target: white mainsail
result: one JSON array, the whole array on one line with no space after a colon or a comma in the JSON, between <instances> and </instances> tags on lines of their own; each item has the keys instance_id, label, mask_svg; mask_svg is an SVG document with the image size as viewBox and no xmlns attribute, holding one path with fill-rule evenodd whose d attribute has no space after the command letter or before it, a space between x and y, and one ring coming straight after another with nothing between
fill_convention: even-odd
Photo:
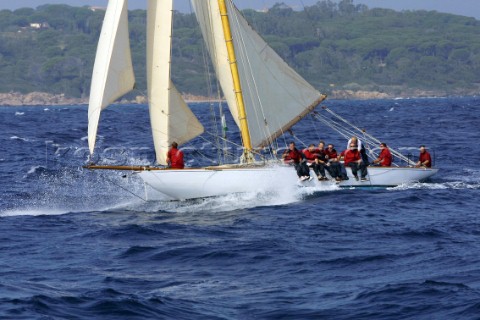
<instances>
[{"instance_id":1,"label":"white mainsail","mask_svg":"<svg viewBox=\"0 0 480 320\"><path fill-rule=\"evenodd\" d=\"M147 78L148 94L150 117L157 162L166 165L166 153L170 145L174 141L180 144L184 143L203 133L204 128L189 108L171 81L171 45L173 6L173 0L149 0L147 12Z\"/></svg>"},{"instance_id":2,"label":"white mainsail","mask_svg":"<svg viewBox=\"0 0 480 320\"><path fill-rule=\"evenodd\" d=\"M252 145L256 147L267 145L297 122L326 97L321 94L284 62L282 58L255 32L230 0L226 0L227 4L239 71ZM238 113L230 71L229 64L218 5L216 1L192 0L195 12L220 83L230 109L238 125Z\"/></svg>"},{"instance_id":3,"label":"white mainsail","mask_svg":"<svg viewBox=\"0 0 480 320\"><path fill-rule=\"evenodd\" d=\"M88 115L88 140L90 152L93 155L101 110L105 108L110 104L120 97L133 89L135 82L131 57L128 27L128 8L127 0L119 0L117 1L109 1L102 28L96 55L91 84Z\"/></svg>"}]
</instances>

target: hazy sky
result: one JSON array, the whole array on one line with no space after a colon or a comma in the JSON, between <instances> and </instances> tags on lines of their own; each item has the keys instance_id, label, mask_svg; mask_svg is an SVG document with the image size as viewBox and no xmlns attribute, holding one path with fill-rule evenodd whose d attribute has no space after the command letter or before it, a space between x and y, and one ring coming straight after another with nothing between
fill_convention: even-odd
<instances>
[{"instance_id":1,"label":"hazy sky","mask_svg":"<svg viewBox=\"0 0 480 320\"><path fill-rule=\"evenodd\" d=\"M376 7L391 8L397 10L434 10L468 16L474 17L480 20L480 0L354 0L355 4L363 3L371 8ZM36 7L45 3L66 4L74 6L92 5L99 6L106 6L108 0L12 0L0 0L0 9L8 9L13 10L22 7ZM241 8L253 8L257 9L266 8L277 2L283 2L293 7L301 8L308 5L315 4L317 0L239 0L234 2ZM146 5L147 0L129 0L129 7L133 9L139 8L144 9ZM186 12L190 12L189 0L177 0L177 9Z\"/></svg>"}]
</instances>

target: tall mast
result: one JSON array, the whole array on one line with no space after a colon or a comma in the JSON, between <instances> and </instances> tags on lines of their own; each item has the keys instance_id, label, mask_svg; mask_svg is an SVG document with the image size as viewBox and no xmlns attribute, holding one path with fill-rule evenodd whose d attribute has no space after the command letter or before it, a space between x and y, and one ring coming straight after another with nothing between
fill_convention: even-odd
<instances>
[{"instance_id":1,"label":"tall mast","mask_svg":"<svg viewBox=\"0 0 480 320\"><path fill-rule=\"evenodd\" d=\"M226 4L224 0L218 0L219 7L227 50L233 82L238 111L242 141L245 149L244 152L247 162L253 161L253 157L251 155L252 146L251 141L246 114L242 90L239 75L236 57L233 42Z\"/></svg>"}]
</instances>

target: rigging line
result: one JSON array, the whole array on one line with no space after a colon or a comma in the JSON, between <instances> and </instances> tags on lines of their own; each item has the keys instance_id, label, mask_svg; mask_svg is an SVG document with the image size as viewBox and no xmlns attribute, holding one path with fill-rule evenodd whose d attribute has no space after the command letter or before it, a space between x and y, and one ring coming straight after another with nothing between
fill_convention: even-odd
<instances>
[{"instance_id":1,"label":"rigging line","mask_svg":"<svg viewBox=\"0 0 480 320\"><path fill-rule=\"evenodd\" d=\"M201 45L202 51L202 55L204 67L206 72L205 74L207 85L207 93L209 97L213 97L212 82L212 74L209 65L208 60L208 56L205 43L203 43L202 47ZM212 114L212 121L214 125L214 129L216 134L218 135L218 132L216 115L213 109L213 102L210 103L210 107ZM216 141L218 145L218 143L220 142Z\"/></svg>"},{"instance_id":2,"label":"rigging line","mask_svg":"<svg viewBox=\"0 0 480 320\"><path fill-rule=\"evenodd\" d=\"M222 102L219 99L218 105L218 109L221 121L221 125L222 137L223 139L227 139L227 132L228 128L227 126L225 114L224 114ZM227 142L224 140L221 142L223 142L222 146L224 162L228 162L230 157L227 150L228 146ZM220 91L219 86L217 86L217 90L218 96L220 96ZM218 85L218 79L217 81L217 85Z\"/></svg>"},{"instance_id":3,"label":"rigging line","mask_svg":"<svg viewBox=\"0 0 480 320\"><path fill-rule=\"evenodd\" d=\"M317 135L317 140L321 140L317 126L315 126L314 121L313 114L312 117L309 117L311 124L311 125L314 129L316 137Z\"/></svg>"},{"instance_id":4,"label":"rigging line","mask_svg":"<svg viewBox=\"0 0 480 320\"><path fill-rule=\"evenodd\" d=\"M370 155L374 154L372 155L376 156L373 158L378 158L378 154L373 151L374 150L369 149ZM394 165L399 166L397 164ZM368 147L368 144L367 145Z\"/></svg>"},{"instance_id":5,"label":"rigging line","mask_svg":"<svg viewBox=\"0 0 480 320\"><path fill-rule=\"evenodd\" d=\"M293 138L300 142L303 146L304 147L308 147L306 143L299 138L292 132L292 134Z\"/></svg>"},{"instance_id":6,"label":"rigging line","mask_svg":"<svg viewBox=\"0 0 480 320\"><path fill-rule=\"evenodd\" d=\"M220 141L218 138L218 122L216 116L216 114L213 102L210 102L210 108L212 127L213 125L215 136L215 144L217 148L217 157L220 164L222 161L221 156L220 145ZM207 58L205 45L206 44L202 45L202 51L204 66L206 70L206 76L208 96L213 96L212 83L211 74L210 69L208 63L208 58Z\"/></svg>"},{"instance_id":7,"label":"rigging line","mask_svg":"<svg viewBox=\"0 0 480 320\"><path fill-rule=\"evenodd\" d=\"M369 146L369 144L365 144L366 146L369 150L369 156L372 158L378 158L378 156ZM345 132L344 131L343 136L347 139L352 135L347 132ZM329 121L326 118L324 119L321 120L323 121ZM341 129L337 128L339 133L340 133ZM331 127L333 129L334 129L332 125Z\"/></svg>"},{"instance_id":8,"label":"rigging line","mask_svg":"<svg viewBox=\"0 0 480 320\"><path fill-rule=\"evenodd\" d=\"M328 126L339 134L345 139L348 139L351 135L340 130L333 125L328 123L327 121L322 121L324 124Z\"/></svg>"},{"instance_id":9,"label":"rigging line","mask_svg":"<svg viewBox=\"0 0 480 320\"><path fill-rule=\"evenodd\" d=\"M238 144L230 140L226 139L222 137L220 137L218 138L234 145L235 146L239 147L243 149L244 148L243 145ZM265 160L265 156L258 152L253 149L252 148L251 152L256 155L258 155L264 162ZM210 132L206 131L204 132L206 133L213 136L214 135Z\"/></svg>"},{"instance_id":10,"label":"rigging line","mask_svg":"<svg viewBox=\"0 0 480 320\"><path fill-rule=\"evenodd\" d=\"M119 184L118 184L110 179L106 177L104 177L105 180L120 188L129 193L145 202L147 202L147 200L138 195L122 186Z\"/></svg>"},{"instance_id":11,"label":"rigging line","mask_svg":"<svg viewBox=\"0 0 480 320\"><path fill-rule=\"evenodd\" d=\"M147 98L147 95L145 91L143 89L143 91L139 89L136 87L131 91L134 93L136 92L138 95L144 98Z\"/></svg>"},{"instance_id":12,"label":"rigging line","mask_svg":"<svg viewBox=\"0 0 480 320\"><path fill-rule=\"evenodd\" d=\"M354 132L344 127L340 124L333 120L329 119L323 115L322 115L318 113L314 113L314 115L313 115L316 119L321 121L325 123L330 127L336 131L340 133L340 132L345 133L349 135L353 134Z\"/></svg>"},{"instance_id":13,"label":"rigging line","mask_svg":"<svg viewBox=\"0 0 480 320\"><path fill-rule=\"evenodd\" d=\"M339 119L348 125L355 129L359 132L363 132L363 130L349 122L349 121L345 119L328 108L327 107L323 107L323 109L331 114L335 117Z\"/></svg>"},{"instance_id":14,"label":"rigging line","mask_svg":"<svg viewBox=\"0 0 480 320\"><path fill-rule=\"evenodd\" d=\"M201 156L203 158L207 160L212 163L215 163L214 159L210 157L207 156L198 150L196 149L195 148L194 152Z\"/></svg>"},{"instance_id":15,"label":"rigging line","mask_svg":"<svg viewBox=\"0 0 480 320\"><path fill-rule=\"evenodd\" d=\"M366 143L366 148L370 146L367 144L379 144L382 142L366 132L366 131L359 128L354 125L343 118L342 117L326 107L324 107L324 111L325 110L334 116L341 120L345 123L349 125L354 128L362 134Z\"/></svg>"},{"instance_id":16,"label":"rigging line","mask_svg":"<svg viewBox=\"0 0 480 320\"><path fill-rule=\"evenodd\" d=\"M315 116L318 121L320 121L338 133L342 136L347 139L352 136L352 131L348 129L344 128L339 124L334 121L328 119L323 116L318 114L314 114L314 118Z\"/></svg>"},{"instance_id":17,"label":"rigging line","mask_svg":"<svg viewBox=\"0 0 480 320\"><path fill-rule=\"evenodd\" d=\"M222 137L218 137L218 138L226 143L229 143L237 147L242 148L243 148L243 145L239 144L227 139ZM212 136L214 136L214 134L208 131L203 132ZM208 142L212 142L201 136L200 136L198 136ZM233 156L233 153L229 153L232 154Z\"/></svg>"},{"instance_id":18,"label":"rigging line","mask_svg":"<svg viewBox=\"0 0 480 320\"><path fill-rule=\"evenodd\" d=\"M228 143L230 143L234 145L235 146L243 148L243 145L239 144L225 138L221 137L218 138L225 141ZM214 136L214 134L208 131L203 132L212 136Z\"/></svg>"},{"instance_id":19,"label":"rigging line","mask_svg":"<svg viewBox=\"0 0 480 320\"><path fill-rule=\"evenodd\" d=\"M198 137L202 139L206 142L210 142L208 143L212 142L206 138L202 136ZM233 153L229 153L229 155L233 156ZM227 153L228 153L228 151L224 151ZM207 133L209 133L208 131Z\"/></svg>"},{"instance_id":20,"label":"rigging line","mask_svg":"<svg viewBox=\"0 0 480 320\"><path fill-rule=\"evenodd\" d=\"M365 132L365 140L363 140L369 144L377 144L381 143L380 141L371 135ZM408 163L408 158L395 149L389 147L390 152L397 157L407 163ZM318 114L316 114L316 116L320 116L325 117L325 116ZM335 117L336 115L336 114L332 112ZM346 131L347 133L348 131L344 128ZM353 133L350 136L355 134ZM337 117L341 118L340 116ZM333 119L332 122L334 122Z\"/></svg>"},{"instance_id":21,"label":"rigging line","mask_svg":"<svg viewBox=\"0 0 480 320\"><path fill-rule=\"evenodd\" d=\"M365 143L365 149L367 149L369 154L372 155L373 153L373 152L370 147L370 143ZM363 137L365 142L367 139L366 135L366 131L364 129L363 132Z\"/></svg>"},{"instance_id":22,"label":"rigging line","mask_svg":"<svg viewBox=\"0 0 480 320\"><path fill-rule=\"evenodd\" d=\"M336 128L337 132L342 131L347 134L351 137L351 136L355 135L355 131L353 131L344 127L336 122L335 120L329 120L333 123L335 123ZM338 116L336 117L346 123L352 127L356 127L351 124L347 122L346 121L346 120L337 115L334 114L334 116ZM318 113L316 114L318 117L322 117L326 119L327 119L326 117ZM369 139L368 143L372 143ZM363 140L366 142L368 141ZM363 134L363 129L362 132ZM325 106L324 108L326 108Z\"/></svg>"},{"instance_id":23,"label":"rigging line","mask_svg":"<svg viewBox=\"0 0 480 320\"><path fill-rule=\"evenodd\" d=\"M394 155L398 157L400 159L408 163L408 158L406 157L398 151L396 149L389 147L390 152ZM373 143L370 144L380 144L381 142L379 140L368 134L365 134L369 137L373 139L371 140L375 142Z\"/></svg>"},{"instance_id":24,"label":"rigging line","mask_svg":"<svg viewBox=\"0 0 480 320\"><path fill-rule=\"evenodd\" d=\"M194 149L193 147L192 152L199 155L203 158L209 161L210 162L215 163L214 158L212 157L208 157L207 155L195 148ZM211 141L201 136L198 137L209 143L211 143ZM192 157L194 158L194 161L196 158L192 153ZM192 145L190 142L188 145Z\"/></svg>"},{"instance_id":25,"label":"rigging line","mask_svg":"<svg viewBox=\"0 0 480 320\"><path fill-rule=\"evenodd\" d=\"M377 139L371 135L365 132L364 133L364 141L366 142L366 146L369 147L369 144L373 145L382 143ZM408 163L408 158L406 157L398 151L396 149L389 147L390 152L394 155L398 157L400 159ZM371 150L368 151L371 153Z\"/></svg>"}]
</instances>

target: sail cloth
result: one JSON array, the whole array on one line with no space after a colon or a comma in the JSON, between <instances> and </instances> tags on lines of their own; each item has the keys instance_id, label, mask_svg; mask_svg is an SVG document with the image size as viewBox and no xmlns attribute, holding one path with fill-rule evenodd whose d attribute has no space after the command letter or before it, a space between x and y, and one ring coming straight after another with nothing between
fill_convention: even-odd
<instances>
[{"instance_id":1,"label":"sail cloth","mask_svg":"<svg viewBox=\"0 0 480 320\"><path fill-rule=\"evenodd\" d=\"M282 58L257 34L230 0L226 0L240 78L244 99L249 129L253 147L259 147L268 145L277 137L282 134L313 109L325 98L304 79L284 62ZM228 58L219 9L217 1L191 0L219 81L231 112L238 126L239 124L237 103L235 98L232 77L230 71Z\"/></svg>"},{"instance_id":2,"label":"sail cloth","mask_svg":"<svg viewBox=\"0 0 480 320\"><path fill-rule=\"evenodd\" d=\"M217 78L220 83L224 95L234 120L239 128L240 126L233 81L228 56L218 3L217 1L212 1L192 0L191 2L202 33L203 38L212 61Z\"/></svg>"},{"instance_id":3,"label":"sail cloth","mask_svg":"<svg viewBox=\"0 0 480 320\"><path fill-rule=\"evenodd\" d=\"M203 133L204 128L189 108L171 81L171 47L173 4L173 0L149 0L147 12L147 79L150 119L157 162L166 165L166 152L173 141L182 144Z\"/></svg>"},{"instance_id":4,"label":"sail cloth","mask_svg":"<svg viewBox=\"0 0 480 320\"><path fill-rule=\"evenodd\" d=\"M90 153L93 154L101 111L117 99L133 89L135 82L130 49L128 26L128 8L127 0L119 0L117 1L109 1L102 28L96 55L91 84L88 114L88 140Z\"/></svg>"}]
</instances>

